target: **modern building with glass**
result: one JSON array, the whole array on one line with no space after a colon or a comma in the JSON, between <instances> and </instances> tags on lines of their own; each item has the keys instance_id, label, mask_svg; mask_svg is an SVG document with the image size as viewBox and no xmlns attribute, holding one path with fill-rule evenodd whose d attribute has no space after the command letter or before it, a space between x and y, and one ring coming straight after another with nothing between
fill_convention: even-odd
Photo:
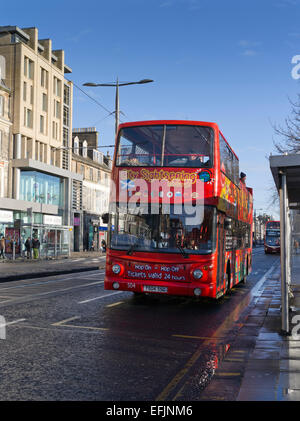
<instances>
[{"instance_id":1,"label":"modern building with glass","mask_svg":"<svg viewBox=\"0 0 300 421\"><path fill-rule=\"evenodd\" d=\"M65 63L64 50L52 50L52 41L48 39L38 40L38 28L20 28L16 26L1 26L0 31L0 189L0 236L6 237L6 253L8 257L23 254L26 238L37 237L40 242L40 257L49 257L69 254L76 242L80 243L82 220L82 175L71 171L73 83L63 76L72 71Z\"/></svg>"}]
</instances>

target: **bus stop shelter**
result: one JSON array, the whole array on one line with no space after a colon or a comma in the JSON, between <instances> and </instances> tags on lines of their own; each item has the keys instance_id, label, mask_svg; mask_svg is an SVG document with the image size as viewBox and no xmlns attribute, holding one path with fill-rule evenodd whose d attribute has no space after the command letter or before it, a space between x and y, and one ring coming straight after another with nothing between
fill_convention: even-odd
<instances>
[{"instance_id":1,"label":"bus stop shelter","mask_svg":"<svg viewBox=\"0 0 300 421\"><path fill-rule=\"evenodd\" d=\"M291 293L290 284L291 286L291 263L292 243L291 220L291 210L300 210L300 153L295 154L288 154L273 156L269 157L270 167L279 196L280 200L280 241L281 254L280 258L281 264L281 330L283 334L289 334L290 329L289 324L289 304Z\"/></svg>"}]
</instances>

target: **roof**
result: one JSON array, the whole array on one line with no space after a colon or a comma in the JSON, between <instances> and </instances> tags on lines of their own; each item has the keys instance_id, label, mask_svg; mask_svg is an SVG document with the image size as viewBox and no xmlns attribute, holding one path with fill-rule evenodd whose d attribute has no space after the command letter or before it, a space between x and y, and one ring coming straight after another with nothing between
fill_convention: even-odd
<instances>
[{"instance_id":1,"label":"roof","mask_svg":"<svg viewBox=\"0 0 300 421\"><path fill-rule=\"evenodd\" d=\"M289 207L292 209L300 209L300 153L296 153L294 154L287 154L274 156L270 156L269 160L270 162L270 167L274 180L277 190L279 191L281 184L281 174L284 173L286 174L287 184L287 194L289 202Z\"/></svg>"}]
</instances>

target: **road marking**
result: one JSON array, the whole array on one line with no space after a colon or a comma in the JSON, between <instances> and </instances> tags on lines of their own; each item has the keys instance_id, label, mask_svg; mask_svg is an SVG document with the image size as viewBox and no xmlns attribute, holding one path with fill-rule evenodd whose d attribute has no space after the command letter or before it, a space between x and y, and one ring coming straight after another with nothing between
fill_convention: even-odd
<instances>
[{"instance_id":1,"label":"road marking","mask_svg":"<svg viewBox=\"0 0 300 421\"><path fill-rule=\"evenodd\" d=\"M208 337L192 336L176 334L171 335L174 337L176 337L190 339L198 339L209 340L213 340L226 339L223 337Z\"/></svg>"},{"instance_id":2,"label":"road marking","mask_svg":"<svg viewBox=\"0 0 300 421\"><path fill-rule=\"evenodd\" d=\"M71 277L59 279L50 280L38 282L22 285L18 285L5 288L1 288L0 286L0 292L2 291L11 290L9 289L25 288L29 286L45 285L49 283L60 282L66 281L67 280L80 280L85 277L82 276L80 279L78 279L78 276L73 276ZM106 272L102 272L94 275L86 276L87 277L104 274ZM23 279L22 282L24 281Z\"/></svg>"},{"instance_id":3,"label":"road marking","mask_svg":"<svg viewBox=\"0 0 300 421\"><path fill-rule=\"evenodd\" d=\"M241 313L244 308L251 299L251 295L257 291L266 278L278 265L276 262L258 282L253 289L249 291L252 294L247 294L237 306L227 317L215 332L209 340L205 340L198 349L192 356L185 365L175 376L163 390L154 401L163 401L170 400L170 395L176 388L196 362L200 357L203 351L203 346L207 345L213 338L217 339L220 332L225 331L228 324L233 322L236 318L237 313ZM175 401L176 399L181 393L185 386L185 382L173 399Z\"/></svg>"},{"instance_id":4,"label":"road marking","mask_svg":"<svg viewBox=\"0 0 300 421\"><path fill-rule=\"evenodd\" d=\"M59 325L65 327L70 327L78 329L86 329L100 331L107 331L110 329L106 328L100 328L89 326L85 326L71 325L66 324L62 325Z\"/></svg>"},{"instance_id":5,"label":"road marking","mask_svg":"<svg viewBox=\"0 0 300 421\"><path fill-rule=\"evenodd\" d=\"M27 319L20 319L10 322L6 322L2 324L0 324L0 327L6 327L6 326L15 324L26 320Z\"/></svg>"},{"instance_id":6,"label":"road marking","mask_svg":"<svg viewBox=\"0 0 300 421\"><path fill-rule=\"evenodd\" d=\"M32 298L38 296L48 295L51 294L59 292L63 292L71 290L99 284L103 284L104 282L105 281L101 281L99 282L95 282L87 284L74 286L75 287L70 287L62 289L51 291L40 293L27 295L20 297L18 297L12 300L9 300L1 302L0 305L10 302L16 302Z\"/></svg>"},{"instance_id":7,"label":"road marking","mask_svg":"<svg viewBox=\"0 0 300 421\"><path fill-rule=\"evenodd\" d=\"M119 292L115 292L110 294L103 295L98 297L96 297L82 301L78 302L78 304L82 304L90 302L96 300L104 298L115 295L123 293L125 291L117 291Z\"/></svg>"},{"instance_id":8,"label":"road marking","mask_svg":"<svg viewBox=\"0 0 300 421\"><path fill-rule=\"evenodd\" d=\"M54 326L65 327L70 327L80 329L87 329L101 331L107 331L110 329L106 328L101 328L90 326L86 326L72 325L67 323L73 320L77 320L81 318L79 316L75 316L52 324L50 325Z\"/></svg>"},{"instance_id":9,"label":"road marking","mask_svg":"<svg viewBox=\"0 0 300 421\"><path fill-rule=\"evenodd\" d=\"M281 264L279 263L274 263L271 267L259 280L254 287L250 291L253 296L257 296L260 288L265 281L266 279L275 269L276 268Z\"/></svg>"},{"instance_id":10,"label":"road marking","mask_svg":"<svg viewBox=\"0 0 300 421\"><path fill-rule=\"evenodd\" d=\"M58 322L52 324L52 326L59 326L69 322L69 321L74 320L79 318L79 316L75 316Z\"/></svg>"},{"instance_id":11,"label":"road marking","mask_svg":"<svg viewBox=\"0 0 300 421\"><path fill-rule=\"evenodd\" d=\"M227 377L232 377L241 376L241 372L217 372L214 374L217 378L218 376Z\"/></svg>"},{"instance_id":12,"label":"road marking","mask_svg":"<svg viewBox=\"0 0 300 421\"><path fill-rule=\"evenodd\" d=\"M121 302L118 302L105 306L109 308L112 307L117 306L123 303L123 301L119 301Z\"/></svg>"}]
</instances>

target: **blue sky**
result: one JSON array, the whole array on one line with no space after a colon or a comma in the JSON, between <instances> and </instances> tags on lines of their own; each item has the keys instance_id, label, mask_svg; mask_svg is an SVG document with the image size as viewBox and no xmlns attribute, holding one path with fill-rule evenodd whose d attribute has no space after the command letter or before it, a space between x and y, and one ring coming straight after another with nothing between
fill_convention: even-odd
<instances>
[{"instance_id":1,"label":"blue sky","mask_svg":"<svg viewBox=\"0 0 300 421\"><path fill-rule=\"evenodd\" d=\"M54 0L47 4L37 1L16 1L1 5L1 25L15 25L21 27L36 26L39 30L39 38L51 38L55 49L64 49L66 62L72 69L72 74L66 76L104 107L104 109L74 86L73 127L96 127L100 135L100 144L106 145L114 143L114 118L105 110L114 111L115 88L86 88L81 85L87 81L103 83L117 80L135 81L145 78L155 79L153 84L120 87L120 107L125 115L121 116L122 121L133 121L151 119L185 119L217 122L225 136L240 159L240 169L247 174L247 184L254 189L255 207L258 213L265 211L274 213L274 207L270 207L270 188L273 184L267 157L274 151L273 140L274 136L273 123L282 123L290 113L289 97L294 100L299 92L299 81L291 77L292 57L300 54L300 0L119 0L109 1L105 0Z\"/></svg>"}]
</instances>

